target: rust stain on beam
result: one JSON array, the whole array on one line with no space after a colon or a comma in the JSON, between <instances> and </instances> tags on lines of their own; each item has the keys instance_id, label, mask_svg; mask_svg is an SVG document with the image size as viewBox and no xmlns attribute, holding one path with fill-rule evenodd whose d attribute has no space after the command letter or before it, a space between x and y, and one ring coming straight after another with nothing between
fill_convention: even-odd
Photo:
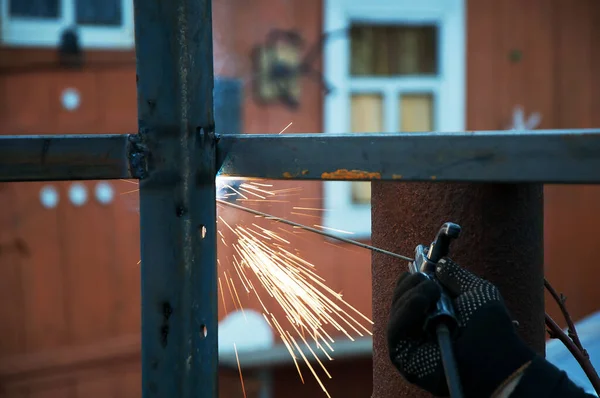
<instances>
[{"instance_id":1,"label":"rust stain on beam","mask_svg":"<svg viewBox=\"0 0 600 398\"><path fill-rule=\"evenodd\" d=\"M305 176L306 175L310 172L307 170L303 170L300 172L293 173L287 172L285 172L282 174L284 178L288 179L292 179L300 176L301 175Z\"/></svg>"},{"instance_id":2,"label":"rust stain on beam","mask_svg":"<svg viewBox=\"0 0 600 398\"><path fill-rule=\"evenodd\" d=\"M349 180L377 180L381 179L381 172L371 172L360 170L339 169L332 172L325 172L321 174L321 179Z\"/></svg>"}]
</instances>

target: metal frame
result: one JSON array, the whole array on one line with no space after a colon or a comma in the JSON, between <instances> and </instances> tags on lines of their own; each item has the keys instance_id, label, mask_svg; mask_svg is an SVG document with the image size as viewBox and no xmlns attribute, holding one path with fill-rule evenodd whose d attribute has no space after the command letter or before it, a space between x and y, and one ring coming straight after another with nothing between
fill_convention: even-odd
<instances>
[{"instance_id":1,"label":"metal frame","mask_svg":"<svg viewBox=\"0 0 600 398\"><path fill-rule=\"evenodd\" d=\"M146 2L135 0L139 132L129 135L54 136L0 136L0 181L22 181L135 178L140 180L142 275L142 380L144 397L217 397L217 345L216 206L215 177L219 171L225 175L275 179L445 181L576 183L600 183L600 130L426 134L306 135L215 135L213 114L212 21L210 0L180 0Z\"/></svg>"},{"instance_id":2,"label":"metal frame","mask_svg":"<svg viewBox=\"0 0 600 398\"><path fill-rule=\"evenodd\" d=\"M353 134L304 134L268 135L216 134L210 138L216 158L214 167L219 175L252 178L307 180L363 180L483 182L526 182L592 184L600 183L600 130L489 131L459 133ZM25 181L145 178L157 172L149 159L164 151L165 144L161 141L160 148L148 148L149 131L142 129L139 134L60 136L0 136L0 181Z\"/></svg>"}]
</instances>

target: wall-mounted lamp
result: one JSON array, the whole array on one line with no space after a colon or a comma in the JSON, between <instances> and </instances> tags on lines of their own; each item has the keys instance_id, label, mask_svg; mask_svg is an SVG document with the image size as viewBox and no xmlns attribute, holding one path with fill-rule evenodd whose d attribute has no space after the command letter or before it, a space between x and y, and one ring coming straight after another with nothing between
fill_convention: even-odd
<instances>
[{"instance_id":1,"label":"wall-mounted lamp","mask_svg":"<svg viewBox=\"0 0 600 398\"><path fill-rule=\"evenodd\" d=\"M305 46L304 40L299 33L293 30L282 30L274 29L268 35L265 43L255 47L252 55L254 71L254 94L257 102L265 104L280 102L293 109L299 107L300 93L300 77L306 76L318 81L324 93L328 94L332 90L324 79L321 72L312 66L320 55L325 41L333 36L347 35L346 28L324 34L306 52L302 53Z\"/></svg>"},{"instance_id":2,"label":"wall-mounted lamp","mask_svg":"<svg viewBox=\"0 0 600 398\"><path fill-rule=\"evenodd\" d=\"M269 33L265 44L255 47L253 54L253 60L255 77L254 86L255 99L264 104L281 102L293 109L299 106L300 90L299 78L301 73L301 51L304 44L300 35L294 31L282 31L276 30Z\"/></svg>"}]
</instances>

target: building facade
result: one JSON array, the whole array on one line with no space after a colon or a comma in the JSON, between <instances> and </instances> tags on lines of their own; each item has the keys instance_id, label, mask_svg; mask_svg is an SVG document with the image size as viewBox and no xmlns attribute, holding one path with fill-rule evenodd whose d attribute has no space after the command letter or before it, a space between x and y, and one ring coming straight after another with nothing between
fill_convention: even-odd
<instances>
[{"instance_id":1,"label":"building facade","mask_svg":"<svg viewBox=\"0 0 600 398\"><path fill-rule=\"evenodd\" d=\"M234 89L214 92L222 110L240 110L220 117L224 134L238 128L249 134L493 130L528 127L547 129L590 128L600 126L600 56L595 49L600 43L600 5L592 0L471 1L467 0L374 0L366 3L355 0L221 0L214 2L215 74ZM139 220L134 181L88 181L0 184L0 293L4 298L0 304L0 387L7 397L140 397L140 347ZM66 0L38 2L3 0L0 45L0 134L80 134L136 132L137 124L132 0L107 0L102 8ZM307 367L302 365L303 384L276 328L262 334L248 326L241 308L286 322L289 311L269 297L264 303L244 285L244 277L236 274L236 261L241 261L230 236L219 243L221 286L220 317L224 323L221 381L221 397L240 397L242 393L236 364L232 360L232 341L238 345L247 396L264 397L318 396L323 392ZM576 319L598 310L595 225L600 221L600 186L545 186L545 261L547 278L569 298L568 305ZM266 191L277 192L273 200L259 200L246 192L246 206L366 242L370 239L369 183L263 181ZM366 317L371 315L370 253L315 235L289 229L277 232L331 289ZM324 327L340 345L339 359L326 364L332 380L319 371L331 396L368 397L372 388L368 333L349 346L345 335L331 325ZM230 209L218 209L227 224L277 230L272 222ZM275 64L302 73L285 76L267 74ZM550 304L548 311L557 317L558 311Z\"/></svg>"}]
</instances>

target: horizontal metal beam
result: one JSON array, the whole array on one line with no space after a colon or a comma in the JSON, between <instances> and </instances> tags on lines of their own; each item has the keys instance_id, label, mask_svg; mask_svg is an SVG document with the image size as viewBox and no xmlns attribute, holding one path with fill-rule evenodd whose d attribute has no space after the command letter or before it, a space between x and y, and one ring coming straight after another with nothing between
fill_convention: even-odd
<instances>
[{"instance_id":1,"label":"horizontal metal beam","mask_svg":"<svg viewBox=\"0 0 600 398\"><path fill-rule=\"evenodd\" d=\"M135 135L118 134L116 135L80 135L0 136L0 182L64 180L118 179L125 178L134 178L129 169L130 154L135 158Z\"/></svg>"},{"instance_id":2,"label":"horizontal metal beam","mask_svg":"<svg viewBox=\"0 0 600 398\"><path fill-rule=\"evenodd\" d=\"M221 135L217 149L221 175L255 178L311 180L373 180L481 182L600 183L600 130L535 130L531 131L495 131L456 133L351 134L257 135Z\"/></svg>"},{"instance_id":3,"label":"horizontal metal beam","mask_svg":"<svg viewBox=\"0 0 600 398\"><path fill-rule=\"evenodd\" d=\"M321 180L371 180L517 182L572 183L600 183L600 130L536 130L524 132L501 131L497 132L381 134L220 135L217 149L222 175L255 178ZM145 171L145 155L141 147L134 142L137 135L116 135L20 136L0 136L0 181L31 181L135 178ZM130 171L130 161L136 167Z\"/></svg>"}]
</instances>

